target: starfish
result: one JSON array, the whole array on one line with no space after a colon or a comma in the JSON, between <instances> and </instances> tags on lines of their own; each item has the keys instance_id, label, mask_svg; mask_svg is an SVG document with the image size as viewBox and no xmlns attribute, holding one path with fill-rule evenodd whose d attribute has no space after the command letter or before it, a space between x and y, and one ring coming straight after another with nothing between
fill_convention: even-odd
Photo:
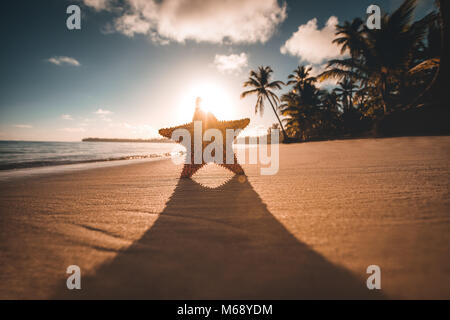
<instances>
[{"instance_id":1,"label":"starfish","mask_svg":"<svg viewBox=\"0 0 450 320\"><path fill-rule=\"evenodd\" d=\"M249 118L233 121L220 121L211 113L207 113L200 109L199 105L199 101L197 101L197 106L195 110L192 122L184 125L159 130L159 134L167 138L172 139L172 135L175 130L184 129L190 133L191 137L191 155L186 155L191 157L190 163L185 163L181 174L181 178L190 178L202 167L208 163L203 159L198 165L194 161L194 122L201 121L202 127L202 133L209 129L217 129L222 133L223 141L223 161L220 165L238 175L246 175L243 169L237 161L236 155L234 153L234 161L230 164L226 163L226 136L226 129L241 130L248 126L250 120ZM210 142L202 141L202 155L204 149ZM173 141L180 143L181 139Z\"/></svg>"}]
</instances>

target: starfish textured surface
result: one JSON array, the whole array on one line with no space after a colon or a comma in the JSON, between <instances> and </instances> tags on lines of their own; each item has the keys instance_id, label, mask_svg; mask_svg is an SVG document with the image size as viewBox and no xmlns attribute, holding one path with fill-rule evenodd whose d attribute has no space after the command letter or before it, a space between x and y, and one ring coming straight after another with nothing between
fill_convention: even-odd
<instances>
[{"instance_id":1,"label":"starfish textured surface","mask_svg":"<svg viewBox=\"0 0 450 320\"><path fill-rule=\"evenodd\" d=\"M241 130L248 126L250 122L249 118L233 121L220 121L211 113L207 113L196 107L192 122L184 125L159 130L159 134L171 140L174 132L179 129L184 129L188 131L193 138L194 136L194 122L201 121L202 125L202 133L209 129L217 129L222 133L223 141L223 160L220 165L238 175L246 175L243 169L239 164L235 154L233 163L226 163L226 150L227 140L226 129ZM181 178L190 178L200 169L207 164L203 158L201 163L194 163L194 156L194 139L191 138L191 153L186 156L191 157L191 162L185 164L181 174ZM203 153L203 149L212 142L206 142L202 140L202 155ZM182 139L174 141L180 143Z\"/></svg>"}]
</instances>

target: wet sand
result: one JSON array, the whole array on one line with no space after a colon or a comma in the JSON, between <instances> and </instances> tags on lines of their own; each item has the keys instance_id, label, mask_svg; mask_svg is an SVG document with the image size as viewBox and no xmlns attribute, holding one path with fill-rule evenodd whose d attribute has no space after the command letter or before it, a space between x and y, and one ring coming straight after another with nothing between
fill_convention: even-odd
<instances>
[{"instance_id":1,"label":"wet sand","mask_svg":"<svg viewBox=\"0 0 450 320\"><path fill-rule=\"evenodd\" d=\"M241 181L217 166L210 165L201 170L193 181L178 179L182 167L168 160L94 169L0 182L0 298L34 298L93 299L104 298L249 299L358 298L365 299L450 298L450 137L416 137L410 138L375 139L322 142L280 146L280 170L276 176L260 176L257 166L243 165L249 180ZM81 291L69 291L66 287L66 267L77 264L82 271ZM381 269L381 291L369 291L366 286L368 265L378 265Z\"/></svg>"}]
</instances>

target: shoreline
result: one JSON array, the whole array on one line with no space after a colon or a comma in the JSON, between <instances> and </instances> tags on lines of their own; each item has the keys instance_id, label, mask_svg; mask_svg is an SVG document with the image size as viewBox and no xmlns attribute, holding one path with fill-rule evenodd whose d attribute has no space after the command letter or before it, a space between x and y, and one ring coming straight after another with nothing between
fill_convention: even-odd
<instances>
[{"instance_id":1,"label":"shoreline","mask_svg":"<svg viewBox=\"0 0 450 320\"><path fill-rule=\"evenodd\" d=\"M52 165L43 165L28 167L21 167L6 169L0 169L0 182L18 178L45 175L56 173L60 173L106 167L135 164L142 162L153 161L161 161L178 157L180 155L152 154L144 156L127 156L122 158L102 159L95 159L71 163L64 163ZM415 138L438 137L450 137L450 135L437 135L399 136L387 136L373 137L369 136L353 137L340 137L335 139L321 140L312 140L301 142L294 142L286 144L280 143L278 145L299 145L315 143L337 142L375 140L404 139ZM253 148L259 144L241 143L233 144L234 148ZM10 140L13 142L48 142L46 141L32 141ZM0 140L0 142L9 142L9 140ZM108 142L111 143L126 143L124 142ZM50 141L58 143L58 141Z\"/></svg>"},{"instance_id":2,"label":"shoreline","mask_svg":"<svg viewBox=\"0 0 450 320\"><path fill-rule=\"evenodd\" d=\"M162 156L160 157L152 157L133 159L123 159L107 160L83 162L70 164L66 164L43 166L24 168L20 168L0 170L0 181L10 181L15 179L19 179L39 176L43 176L62 173L77 172L77 171L90 170L100 168L105 168L117 166L130 165L148 162L170 160L175 156Z\"/></svg>"}]
</instances>

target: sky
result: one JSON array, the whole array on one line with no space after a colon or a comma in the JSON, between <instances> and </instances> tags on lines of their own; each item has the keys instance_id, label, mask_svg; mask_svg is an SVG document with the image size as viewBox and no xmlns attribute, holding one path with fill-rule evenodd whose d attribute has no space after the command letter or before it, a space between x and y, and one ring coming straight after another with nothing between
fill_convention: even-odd
<instances>
[{"instance_id":1,"label":"sky","mask_svg":"<svg viewBox=\"0 0 450 320\"><path fill-rule=\"evenodd\" d=\"M299 65L310 65L316 74L322 70L327 60L340 57L340 50L332 44L336 25L357 17L365 17L368 5L377 4L384 12L390 12L401 4L401 0L291 1L261 0L52 0L29 1L15 0L2 3L0 66L0 140L67 141L78 141L85 137L126 138L156 138L158 129L190 122L195 106L195 99L199 94L203 100L202 104L222 121L250 117L251 123L246 133L251 135L263 133L277 119L268 104L262 117L254 113L255 96L241 100L242 84L246 79L250 70L267 64L274 70L273 79L286 81L288 75ZM81 8L81 30L69 30L66 25L68 7L75 4ZM433 0L419 0L416 16L420 17L433 9ZM322 83L324 89L333 83Z\"/></svg>"}]
</instances>

